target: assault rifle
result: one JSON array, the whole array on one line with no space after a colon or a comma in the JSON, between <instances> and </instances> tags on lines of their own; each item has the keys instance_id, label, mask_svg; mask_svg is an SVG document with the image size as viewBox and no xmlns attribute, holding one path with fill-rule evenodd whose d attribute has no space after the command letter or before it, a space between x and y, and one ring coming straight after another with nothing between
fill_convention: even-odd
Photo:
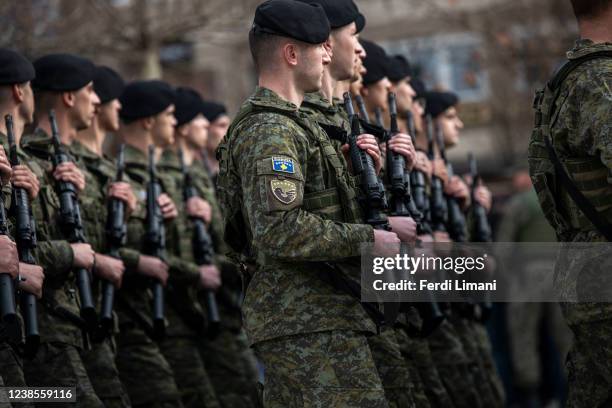
<instances>
[{"instance_id":1,"label":"assault rifle","mask_svg":"<svg viewBox=\"0 0 612 408\"><path fill-rule=\"evenodd\" d=\"M86 243L80 212L76 186L71 182L58 180L56 184L56 190L60 203L60 226L67 240L72 243ZM93 332L97 327L97 317L92 294L90 273L84 268L77 268L75 272L77 287L80 303L80 315L89 331ZM49 118L51 126L51 134L54 150L53 163L55 167L63 163L67 163L71 161L70 157L66 152L61 144L54 110L49 111Z\"/></svg>"}]
</instances>

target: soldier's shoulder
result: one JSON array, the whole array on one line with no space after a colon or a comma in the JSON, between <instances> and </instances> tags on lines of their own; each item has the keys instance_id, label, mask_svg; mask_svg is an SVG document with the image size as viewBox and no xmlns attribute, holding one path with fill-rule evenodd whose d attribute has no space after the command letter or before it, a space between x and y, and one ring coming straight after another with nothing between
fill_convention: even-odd
<instances>
[{"instance_id":1,"label":"soldier's shoulder","mask_svg":"<svg viewBox=\"0 0 612 408\"><path fill-rule=\"evenodd\" d=\"M578 92L585 92L587 93L604 91L611 92L609 88L612 80L612 43L604 43L596 44L589 40L578 40L572 50L568 51L567 58L571 61L577 61L596 54L601 53L599 57L585 60L581 63L569 74L568 79L564 84L565 87ZM601 55L605 51L609 55Z\"/></svg>"}]
</instances>

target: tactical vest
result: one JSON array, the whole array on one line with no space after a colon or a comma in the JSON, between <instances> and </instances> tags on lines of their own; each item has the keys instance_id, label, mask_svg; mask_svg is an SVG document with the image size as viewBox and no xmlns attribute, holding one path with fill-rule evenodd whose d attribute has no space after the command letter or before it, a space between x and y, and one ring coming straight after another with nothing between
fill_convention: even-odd
<instances>
[{"instance_id":1,"label":"tactical vest","mask_svg":"<svg viewBox=\"0 0 612 408\"><path fill-rule=\"evenodd\" d=\"M249 255L250 236L244 241L245 233L251 235L246 227L242 213L242 201L239 175L235 172L237 167L232 156L233 135L254 116L260 113L277 113L289 118L303 128L319 149L324 160L325 169L323 175L327 188L321 191L305 193L302 208L307 211L318 215L325 219L347 223L361 223L362 217L356 198L354 183L348 174L334 147L325 133L318 127L308 122L303 116L283 110L259 100L253 100L250 104L241 110L228 131L228 136L219 147L217 155L220 163L220 174L218 186L221 204L224 209L225 223L225 235L227 243L237 252Z\"/></svg>"},{"instance_id":2,"label":"tactical vest","mask_svg":"<svg viewBox=\"0 0 612 408\"><path fill-rule=\"evenodd\" d=\"M534 103L535 123L528 150L528 158L531 177L544 214L557 233L559 239L563 241L572 240L576 233L603 229L595 225L608 224L612 217L612 187L607 181L609 170L596 156L574 157L559 154L558 143L552 130L559 117L561 107L564 99L561 94L563 81L580 65L591 60L601 58L612 58L612 48L601 51L594 51L567 62L544 88L536 92ZM595 218L600 220L591 222Z\"/></svg>"}]
</instances>

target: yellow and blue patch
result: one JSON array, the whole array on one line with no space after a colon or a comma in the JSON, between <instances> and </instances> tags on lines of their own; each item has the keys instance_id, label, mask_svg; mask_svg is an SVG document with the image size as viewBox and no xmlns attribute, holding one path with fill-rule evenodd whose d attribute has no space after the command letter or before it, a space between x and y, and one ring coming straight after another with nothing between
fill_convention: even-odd
<instances>
[{"instance_id":1,"label":"yellow and blue patch","mask_svg":"<svg viewBox=\"0 0 612 408\"><path fill-rule=\"evenodd\" d=\"M294 174L295 173L293 160L289 158L279 157L272 157L272 167L275 172L281 172L285 173Z\"/></svg>"}]
</instances>

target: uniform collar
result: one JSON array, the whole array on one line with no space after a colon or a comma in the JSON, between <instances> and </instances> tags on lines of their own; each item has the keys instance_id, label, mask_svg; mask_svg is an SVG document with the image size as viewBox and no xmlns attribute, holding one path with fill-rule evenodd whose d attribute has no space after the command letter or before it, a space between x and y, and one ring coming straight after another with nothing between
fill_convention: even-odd
<instances>
[{"instance_id":1,"label":"uniform collar","mask_svg":"<svg viewBox=\"0 0 612 408\"><path fill-rule=\"evenodd\" d=\"M296 113L298 112L298 107L294 104L281 98L278 94L271 90L267 88L257 86L255 93L251 96L249 100L251 104L262 107L273 108L278 110Z\"/></svg>"},{"instance_id":2,"label":"uniform collar","mask_svg":"<svg viewBox=\"0 0 612 408\"><path fill-rule=\"evenodd\" d=\"M605 43L595 43L589 39L578 39L575 43L573 48L567 52L567 58L571 60L576 59L588 54L599 51L608 50L612 50L612 43L607 42Z\"/></svg>"}]
</instances>

